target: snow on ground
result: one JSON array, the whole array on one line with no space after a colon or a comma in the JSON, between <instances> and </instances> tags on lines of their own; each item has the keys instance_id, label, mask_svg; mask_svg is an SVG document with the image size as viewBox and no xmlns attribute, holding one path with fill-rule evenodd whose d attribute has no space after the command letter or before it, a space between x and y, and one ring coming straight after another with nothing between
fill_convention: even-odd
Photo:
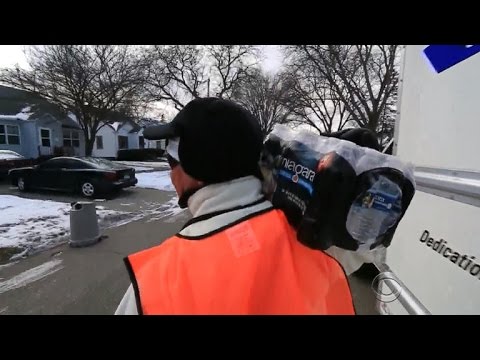
<instances>
[{"instance_id":1,"label":"snow on ground","mask_svg":"<svg viewBox=\"0 0 480 360\"><path fill-rule=\"evenodd\" d=\"M45 200L28 199L10 195L0 195L0 263L7 261L13 261L49 248L68 242L70 227L70 213L71 205L67 203ZM185 210L178 207L178 197L173 197L168 202L161 204L155 202L144 201L139 210L129 211L130 203L122 203L126 211L107 210L104 206L96 206L100 230L122 225L148 217L148 222L157 220L167 217L171 217ZM145 178L150 182L157 181L156 187L166 190L171 184L168 174L163 174L152 179L149 175ZM146 173L140 175L161 174L159 173Z\"/></svg>"},{"instance_id":2,"label":"snow on ground","mask_svg":"<svg viewBox=\"0 0 480 360\"><path fill-rule=\"evenodd\" d=\"M13 265L19 262L17 261L13 262L12 262L2 265L0 265L0 270Z\"/></svg>"},{"instance_id":3,"label":"snow on ground","mask_svg":"<svg viewBox=\"0 0 480 360\"><path fill-rule=\"evenodd\" d=\"M69 241L71 203L66 203L47 200L28 199L11 195L0 195L0 263L8 260L13 261L42 250L48 249ZM129 211L130 203L121 203L126 211L116 211L107 209L103 206L96 206L100 229L123 225L149 216L148 222L176 215L185 210L178 208L178 197L174 197L164 204L146 201L141 206L139 210ZM155 189L163 191L175 191L170 179L170 171L157 171L137 174L138 182L137 187Z\"/></svg>"},{"instance_id":4,"label":"snow on ground","mask_svg":"<svg viewBox=\"0 0 480 360\"><path fill-rule=\"evenodd\" d=\"M159 161L113 161L116 163L132 167L136 167L136 166L140 167L157 168L168 168L169 166L166 160L161 160Z\"/></svg>"},{"instance_id":5,"label":"snow on ground","mask_svg":"<svg viewBox=\"0 0 480 360\"><path fill-rule=\"evenodd\" d=\"M170 222L176 221L176 218L174 216L185 211L185 209L181 209L178 204L178 197L175 196L165 203L159 205L158 203L154 202L144 202L142 205L142 209L136 212L130 213L130 217L126 219L115 222L115 226L121 226L133 221L137 221L146 217L150 218L145 222L149 222L156 221L162 219L166 217L171 217Z\"/></svg>"},{"instance_id":6,"label":"snow on ground","mask_svg":"<svg viewBox=\"0 0 480 360\"><path fill-rule=\"evenodd\" d=\"M147 222L155 221L166 217L172 217L172 221L174 221L174 216L185 211L185 209L181 209L178 204L178 197L175 196L170 200L159 207L150 212L151 217Z\"/></svg>"},{"instance_id":7,"label":"snow on ground","mask_svg":"<svg viewBox=\"0 0 480 360\"><path fill-rule=\"evenodd\" d=\"M39 280L49 275L54 273L59 270L63 269L62 260L60 259L53 259L55 260L48 261L38 266L25 271L17 275L6 281L0 282L0 294L1 294L7 291L22 287Z\"/></svg>"},{"instance_id":8,"label":"snow on ground","mask_svg":"<svg viewBox=\"0 0 480 360\"><path fill-rule=\"evenodd\" d=\"M137 187L154 189L166 191L176 191L171 182L170 175L170 170L166 171L161 171L144 173L136 174L136 178L138 179Z\"/></svg>"},{"instance_id":9,"label":"snow on ground","mask_svg":"<svg viewBox=\"0 0 480 360\"><path fill-rule=\"evenodd\" d=\"M66 203L44 200L27 199L10 195L0 195L0 210L2 215L0 218L0 248L16 248L23 250L17 257L28 253L32 253L38 250L55 246L68 240L68 234L70 226L70 204ZM108 210L101 206L97 206L97 211L100 227L103 222L108 223L125 219L130 213Z\"/></svg>"},{"instance_id":10,"label":"snow on ground","mask_svg":"<svg viewBox=\"0 0 480 360\"><path fill-rule=\"evenodd\" d=\"M155 169L151 167L134 166L134 168L136 172L152 171Z\"/></svg>"}]
</instances>

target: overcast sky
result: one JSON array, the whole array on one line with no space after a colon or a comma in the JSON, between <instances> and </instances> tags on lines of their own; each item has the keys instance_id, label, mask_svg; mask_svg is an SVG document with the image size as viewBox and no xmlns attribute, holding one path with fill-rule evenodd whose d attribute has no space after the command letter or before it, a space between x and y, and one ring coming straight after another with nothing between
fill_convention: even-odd
<instances>
[{"instance_id":1,"label":"overcast sky","mask_svg":"<svg viewBox=\"0 0 480 360\"><path fill-rule=\"evenodd\" d=\"M0 45L0 67L7 67L14 66L17 62L22 66L26 66L26 60L22 50L24 45Z\"/></svg>"}]
</instances>

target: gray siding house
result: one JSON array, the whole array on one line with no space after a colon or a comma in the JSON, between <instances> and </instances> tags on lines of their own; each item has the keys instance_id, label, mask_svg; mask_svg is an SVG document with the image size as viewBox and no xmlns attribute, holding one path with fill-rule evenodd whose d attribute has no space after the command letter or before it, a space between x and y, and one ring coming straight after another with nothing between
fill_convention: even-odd
<instances>
[{"instance_id":1,"label":"gray siding house","mask_svg":"<svg viewBox=\"0 0 480 360\"><path fill-rule=\"evenodd\" d=\"M32 93L0 85L0 149L14 151L28 158L37 158L44 155L65 155L84 156L85 152L83 133L77 123L65 114L57 107Z\"/></svg>"}]
</instances>

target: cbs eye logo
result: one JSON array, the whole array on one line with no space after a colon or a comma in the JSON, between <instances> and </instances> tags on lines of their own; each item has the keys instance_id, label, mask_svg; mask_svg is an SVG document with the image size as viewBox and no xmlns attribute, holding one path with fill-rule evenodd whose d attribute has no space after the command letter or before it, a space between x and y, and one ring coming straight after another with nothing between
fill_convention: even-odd
<instances>
[{"instance_id":1,"label":"cbs eye logo","mask_svg":"<svg viewBox=\"0 0 480 360\"><path fill-rule=\"evenodd\" d=\"M375 295L377 300L384 303L389 303L394 301L400 297L402 289L401 285L398 282L390 272L384 272L379 274L373 279L371 287Z\"/></svg>"}]
</instances>

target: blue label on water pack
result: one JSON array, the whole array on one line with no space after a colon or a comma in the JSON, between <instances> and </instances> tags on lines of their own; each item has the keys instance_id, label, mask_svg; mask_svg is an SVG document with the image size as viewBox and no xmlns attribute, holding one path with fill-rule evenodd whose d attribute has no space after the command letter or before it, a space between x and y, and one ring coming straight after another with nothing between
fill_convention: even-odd
<instances>
[{"instance_id":1,"label":"blue label on water pack","mask_svg":"<svg viewBox=\"0 0 480 360\"><path fill-rule=\"evenodd\" d=\"M294 183L296 183L307 189L310 195L313 193L313 187L311 183L303 178L297 174L284 170L279 170L279 175L285 178Z\"/></svg>"},{"instance_id":2,"label":"blue label on water pack","mask_svg":"<svg viewBox=\"0 0 480 360\"><path fill-rule=\"evenodd\" d=\"M367 192L361 201L360 206L364 208L371 208L387 212L396 209L395 204L397 197L383 192L377 192L372 190Z\"/></svg>"},{"instance_id":3,"label":"blue label on water pack","mask_svg":"<svg viewBox=\"0 0 480 360\"><path fill-rule=\"evenodd\" d=\"M430 45L424 49L424 53L429 60L432 65L438 73L440 73L449 68L455 65L480 52L480 45Z\"/></svg>"}]
</instances>

